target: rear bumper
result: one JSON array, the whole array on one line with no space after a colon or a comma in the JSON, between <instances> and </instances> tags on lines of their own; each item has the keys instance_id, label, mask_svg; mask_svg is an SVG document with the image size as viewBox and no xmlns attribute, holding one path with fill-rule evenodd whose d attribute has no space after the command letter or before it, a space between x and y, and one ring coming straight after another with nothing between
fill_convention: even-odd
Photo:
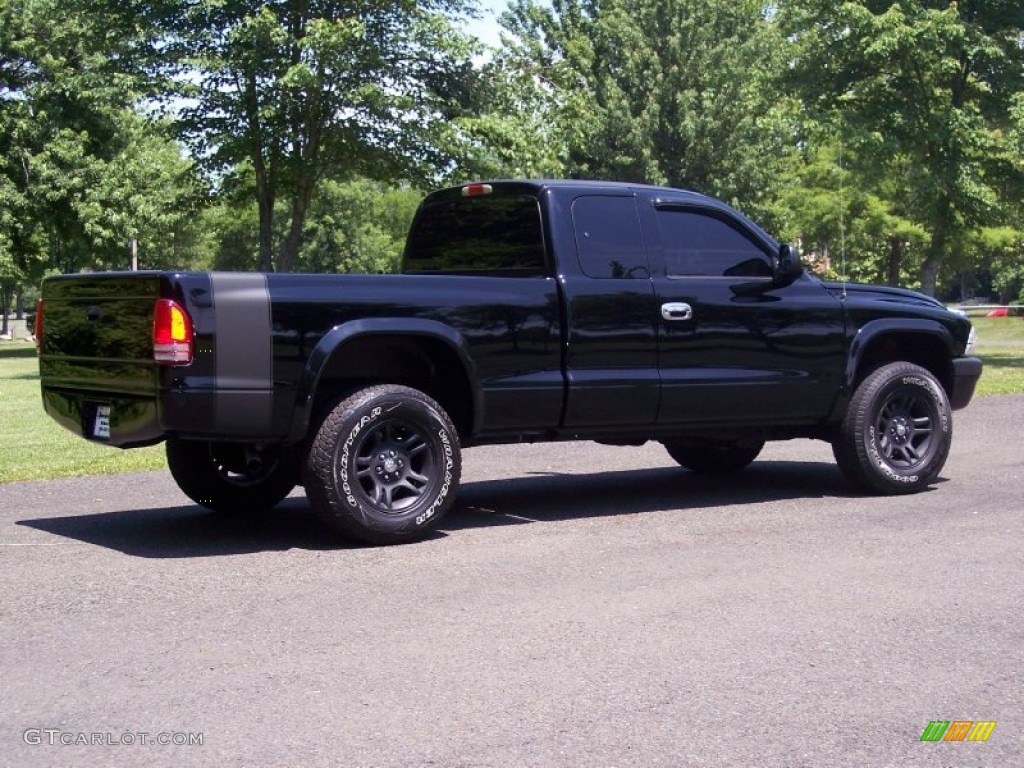
<instances>
[{"instance_id":1,"label":"rear bumper","mask_svg":"<svg viewBox=\"0 0 1024 768\"><path fill-rule=\"evenodd\" d=\"M171 434L195 438L255 442L281 442L286 431L283 424L272 430L272 392L265 390L216 390L212 389L160 390L156 397L151 396L48 386L42 386L42 399L46 413L63 427L90 441L122 448L140 447L157 443Z\"/></svg>"},{"instance_id":2,"label":"rear bumper","mask_svg":"<svg viewBox=\"0 0 1024 768\"><path fill-rule=\"evenodd\" d=\"M44 408L48 415L65 428L91 441L123 448L138 447L157 443L165 436L160 426L156 401L149 399L127 396L90 395L77 392L68 392L44 387L42 393Z\"/></svg>"},{"instance_id":3,"label":"rear bumper","mask_svg":"<svg viewBox=\"0 0 1024 768\"><path fill-rule=\"evenodd\" d=\"M983 365L981 359L974 357L961 357L953 360L953 381L949 399L951 408L957 410L966 407L972 399L976 385L982 373Z\"/></svg>"}]
</instances>

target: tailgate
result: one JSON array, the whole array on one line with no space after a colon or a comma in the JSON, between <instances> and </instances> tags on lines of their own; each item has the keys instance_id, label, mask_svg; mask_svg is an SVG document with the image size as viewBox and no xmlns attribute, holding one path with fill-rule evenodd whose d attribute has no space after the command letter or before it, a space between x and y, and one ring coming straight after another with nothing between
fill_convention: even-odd
<instances>
[{"instance_id":1,"label":"tailgate","mask_svg":"<svg viewBox=\"0 0 1024 768\"><path fill-rule=\"evenodd\" d=\"M45 280L42 288L43 309L39 364L43 401L47 412L63 426L87 438L124 446L155 442L160 436L157 414L157 399L161 372L153 357L153 324L155 301L170 289L169 281L160 273L111 273L62 276Z\"/></svg>"},{"instance_id":2,"label":"tailgate","mask_svg":"<svg viewBox=\"0 0 1024 768\"><path fill-rule=\"evenodd\" d=\"M40 372L43 385L134 394L154 394L156 387L157 367L153 359L152 325L155 300L160 297L160 275L136 273L125 275L83 275L48 279L43 286L44 315L40 355Z\"/></svg>"}]
</instances>

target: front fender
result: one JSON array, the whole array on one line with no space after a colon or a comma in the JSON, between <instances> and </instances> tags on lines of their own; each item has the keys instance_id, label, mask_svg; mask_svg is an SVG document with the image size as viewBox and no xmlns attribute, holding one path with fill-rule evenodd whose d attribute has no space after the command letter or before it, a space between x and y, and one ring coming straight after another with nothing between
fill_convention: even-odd
<instances>
[{"instance_id":1,"label":"front fender","mask_svg":"<svg viewBox=\"0 0 1024 768\"><path fill-rule=\"evenodd\" d=\"M898 337L902 342L913 338L936 340L941 344L947 355L947 361L951 361L957 354L956 342L950 330L940 322L926 318L891 317L869 321L859 328L851 341L843 378L842 396L837 402L832 415L833 421L842 418L857 381L857 375L866 353L874 341L886 336Z\"/></svg>"}]
</instances>

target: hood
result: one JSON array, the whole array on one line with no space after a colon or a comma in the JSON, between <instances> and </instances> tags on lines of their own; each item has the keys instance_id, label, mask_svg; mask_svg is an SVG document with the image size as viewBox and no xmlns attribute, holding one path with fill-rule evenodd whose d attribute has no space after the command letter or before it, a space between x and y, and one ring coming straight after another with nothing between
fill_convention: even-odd
<instances>
[{"instance_id":1,"label":"hood","mask_svg":"<svg viewBox=\"0 0 1024 768\"><path fill-rule=\"evenodd\" d=\"M855 301L860 300L876 301L918 305L933 308L946 309L945 305L938 300L921 293L907 289L873 285L828 281L824 283L826 288L837 296L844 292Z\"/></svg>"}]
</instances>

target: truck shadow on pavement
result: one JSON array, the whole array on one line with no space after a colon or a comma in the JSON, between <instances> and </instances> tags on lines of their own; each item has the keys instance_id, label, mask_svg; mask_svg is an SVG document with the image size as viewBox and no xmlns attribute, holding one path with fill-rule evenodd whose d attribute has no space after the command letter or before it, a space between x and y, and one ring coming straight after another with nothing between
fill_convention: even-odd
<instances>
[{"instance_id":1,"label":"truck shadow on pavement","mask_svg":"<svg viewBox=\"0 0 1024 768\"><path fill-rule=\"evenodd\" d=\"M287 498L271 511L255 513L251 516L226 516L192 505L143 509L131 509L82 515L17 521L20 525L122 552L131 556L149 558L191 558L233 555L294 549L323 550L350 548L358 546L333 535L313 514L304 496Z\"/></svg>"},{"instance_id":2,"label":"truck shadow on pavement","mask_svg":"<svg viewBox=\"0 0 1024 768\"><path fill-rule=\"evenodd\" d=\"M798 499L850 498L857 495L833 465L825 463L765 461L733 475L701 475L674 467L578 474L534 473L526 477L470 482L462 486L456 504L437 530L423 541L424 545L462 529L555 522L564 520L630 515L675 509L683 516L688 510ZM322 524L301 495L289 497L272 511L247 517L217 515L193 505L144 509L126 509L103 513L21 520L18 525L145 558L194 558L297 549L323 551L354 549L365 546L342 538Z\"/></svg>"},{"instance_id":3,"label":"truck shadow on pavement","mask_svg":"<svg viewBox=\"0 0 1024 768\"><path fill-rule=\"evenodd\" d=\"M860 495L844 480L835 464L807 462L762 461L738 473L724 474L696 473L673 467L590 474L533 473L528 477L467 483L461 490L456 506L440 526L442 531L489 526L552 522L577 518L615 516L677 510L683 515L689 510L800 499L848 498Z\"/></svg>"}]
</instances>

